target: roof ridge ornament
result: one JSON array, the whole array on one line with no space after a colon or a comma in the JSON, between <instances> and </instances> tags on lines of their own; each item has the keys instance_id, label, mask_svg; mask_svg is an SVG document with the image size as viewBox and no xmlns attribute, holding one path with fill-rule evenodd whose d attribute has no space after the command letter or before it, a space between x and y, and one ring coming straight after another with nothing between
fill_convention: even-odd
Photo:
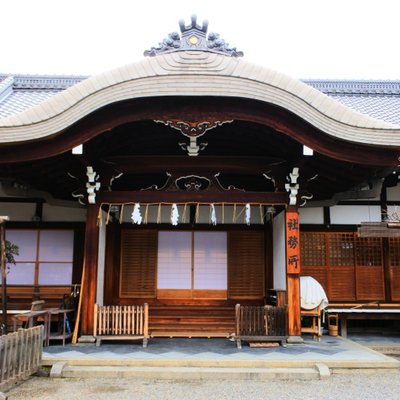
<instances>
[{"instance_id":1,"label":"roof ridge ornament","mask_svg":"<svg viewBox=\"0 0 400 400\"><path fill-rule=\"evenodd\" d=\"M184 20L180 20L179 22L181 33L175 32L170 33L158 46L144 52L144 56L157 56L155 55L181 51L205 51L233 57L241 57L244 55L242 51L237 51L236 47L230 48L228 43L216 33L210 32L207 38L208 20L204 20L202 26L197 24L197 15L192 15L190 24L186 26Z\"/></svg>"}]
</instances>

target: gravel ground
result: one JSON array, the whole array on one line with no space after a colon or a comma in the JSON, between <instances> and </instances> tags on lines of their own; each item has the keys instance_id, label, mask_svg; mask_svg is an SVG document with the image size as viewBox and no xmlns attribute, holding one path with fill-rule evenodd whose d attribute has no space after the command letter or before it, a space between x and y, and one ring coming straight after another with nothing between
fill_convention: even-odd
<instances>
[{"instance_id":1,"label":"gravel ground","mask_svg":"<svg viewBox=\"0 0 400 400\"><path fill-rule=\"evenodd\" d=\"M7 393L9 400L28 399L56 400L61 399L76 400L74 399L117 400L133 399L138 400L168 399L212 400L216 399L243 400L271 399L310 400L316 399L321 400L356 400L360 399L365 400L373 399L400 400L400 371L376 372L347 371L333 376L323 381L267 381L263 382L237 381L174 381L135 379L67 379L33 378L14 388Z\"/></svg>"}]
</instances>

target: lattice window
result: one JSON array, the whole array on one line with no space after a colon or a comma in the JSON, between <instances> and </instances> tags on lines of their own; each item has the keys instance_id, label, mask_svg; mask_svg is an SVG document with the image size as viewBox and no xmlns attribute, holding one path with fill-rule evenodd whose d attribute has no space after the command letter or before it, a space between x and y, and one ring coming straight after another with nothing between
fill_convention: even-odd
<instances>
[{"instance_id":1,"label":"lattice window","mask_svg":"<svg viewBox=\"0 0 400 400\"><path fill-rule=\"evenodd\" d=\"M383 263L382 258L382 238L356 238L356 266L382 266Z\"/></svg>"},{"instance_id":2,"label":"lattice window","mask_svg":"<svg viewBox=\"0 0 400 400\"><path fill-rule=\"evenodd\" d=\"M301 249L301 262L303 266L326 266L326 246L325 233L311 232L302 232L300 241Z\"/></svg>"},{"instance_id":3,"label":"lattice window","mask_svg":"<svg viewBox=\"0 0 400 400\"><path fill-rule=\"evenodd\" d=\"M390 266L396 266L400 267L400 238L389 238L389 250Z\"/></svg>"},{"instance_id":4,"label":"lattice window","mask_svg":"<svg viewBox=\"0 0 400 400\"><path fill-rule=\"evenodd\" d=\"M327 291L328 298L333 301L358 300L383 300L385 295L384 286L382 238L357 238L355 232L303 232L301 239L301 252L303 273L308 274L319 280ZM400 276L400 239L390 239L391 248L390 253L392 266L391 273L394 277ZM325 243L326 263L317 267L314 263L321 261L321 257L324 239ZM400 289L392 287L392 299L400 298Z\"/></svg>"},{"instance_id":5,"label":"lattice window","mask_svg":"<svg viewBox=\"0 0 400 400\"><path fill-rule=\"evenodd\" d=\"M354 266L354 233L328 233L329 253L329 264L332 266Z\"/></svg>"}]
</instances>

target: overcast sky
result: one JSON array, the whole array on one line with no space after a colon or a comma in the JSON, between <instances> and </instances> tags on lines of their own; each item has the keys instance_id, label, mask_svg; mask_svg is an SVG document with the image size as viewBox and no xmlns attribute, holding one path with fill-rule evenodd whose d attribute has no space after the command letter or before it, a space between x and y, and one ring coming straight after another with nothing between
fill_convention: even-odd
<instances>
[{"instance_id":1,"label":"overcast sky","mask_svg":"<svg viewBox=\"0 0 400 400\"><path fill-rule=\"evenodd\" d=\"M209 31L217 32L232 46L244 51L246 60L278 70L297 78L366 79L387 79L400 80L400 0L394 0L229 0L157 0L107 0L0 0L0 73L61 74L76 74L91 75L142 59L144 50L157 45L171 32L179 30L178 19L184 19L188 25L191 14L197 14L200 23L205 19L209 19Z\"/></svg>"}]
</instances>

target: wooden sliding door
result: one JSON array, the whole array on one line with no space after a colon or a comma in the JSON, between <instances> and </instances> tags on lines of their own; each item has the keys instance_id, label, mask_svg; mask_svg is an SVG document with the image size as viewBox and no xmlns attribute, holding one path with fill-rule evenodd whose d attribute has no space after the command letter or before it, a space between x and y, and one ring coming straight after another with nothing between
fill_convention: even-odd
<instances>
[{"instance_id":1,"label":"wooden sliding door","mask_svg":"<svg viewBox=\"0 0 400 400\"><path fill-rule=\"evenodd\" d=\"M121 235L119 298L150 298L164 300L237 300L241 299L262 300L265 292L265 254L264 233L260 231L167 231L123 229Z\"/></svg>"}]
</instances>

